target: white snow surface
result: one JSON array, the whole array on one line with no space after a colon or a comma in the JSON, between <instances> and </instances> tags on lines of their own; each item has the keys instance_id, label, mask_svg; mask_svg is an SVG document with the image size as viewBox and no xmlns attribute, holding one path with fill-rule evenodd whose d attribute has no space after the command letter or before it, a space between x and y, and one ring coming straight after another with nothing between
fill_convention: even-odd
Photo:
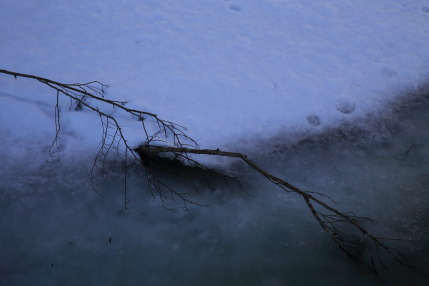
<instances>
[{"instance_id":1,"label":"white snow surface","mask_svg":"<svg viewBox=\"0 0 429 286\"><path fill-rule=\"evenodd\" d=\"M28 0L28 1L0 1L0 69L32 74L67 83L84 82L97 80L110 85L107 95L111 98L128 101L128 106L156 113L162 118L187 126L189 134L205 148L222 147L247 137L267 138L280 132L319 132L328 126L335 126L341 122L362 118L368 113L379 112L385 103L409 88L413 88L429 78L429 3L425 0L362 0L358 1L344 0L309 1L305 0L237 0L233 1L213 0L144 0L104 0L84 1ZM55 133L54 116L55 92L34 82L0 74L0 131L9 138L1 144L14 144L30 138L33 144L50 141ZM98 145L101 132L98 117L88 112L69 112L64 106L62 116L62 144L75 149ZM126 129L131 144L137 144L143 140L142 134L130 125L130 120L121 117L121 123Z\"/></svg>"}]
</instances>

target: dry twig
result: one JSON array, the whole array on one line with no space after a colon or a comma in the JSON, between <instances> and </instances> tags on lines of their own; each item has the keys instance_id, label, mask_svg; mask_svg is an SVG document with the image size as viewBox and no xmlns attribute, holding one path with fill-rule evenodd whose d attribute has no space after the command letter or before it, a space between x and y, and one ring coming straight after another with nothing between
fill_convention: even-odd
<instances>
[{"instance_id":1,"label":"dry twig","mask_svg":"<svg viewBox=\"0 0 429 286\"><path fill-rule=\"evenodd\" d=\"M244 154L219 150L199 149L198 144L185 133L186 129L182 126L170 121L160 119L156 114L139 110L127 108L124 101L113 101L105 98L105 90L108 86L96 81L80 84L65 84L36 76L3 70L0 73L11 75L16 78L20 77L33 79L56 90L57 98L55 108L55 115L56 133L51 148L56 147L61 129L60 120L59 96L64 95L72 100L75 110L86 108L97 113L100 117L102 132L101 146L97 154L92 168L89 175L93 183L94 170L99 169L103 174L105 160L111 151L120 152L120 146L124 147L124 205L126 209L128 204L127 189L127 164L131 157L138 161L145 167L147 181L153 195L157 195L166 209L169 198L179 197L183 202L185 210L189 204L206 206L207 204L192 200L187 195L176 191L152 173L152 161L159 159L159 153L169 153L174 155L176 159L189 165L208 170L208 168L191 157L190 154L196 154L238 158L269 181L285 191L294 193L301 197L315 219L341 250L354 261L378 275L378 267L384 265L380 251L383 251L399 263L405 266L413 268L405 259L402 254L385 243L386 238L377 237L365 226L365 222L373 222L370 218L358 216L350 212L342 212L321 199L329 199L332 204L333 200L321 193L305 191L267 172ZM106 104L130 115L141 122L145 137L142 144L136 148L129 145L116 118L101 110L96 104ZM146 127L146 118L151 118L157 126L156 132L149 134ZM168 136L173 138L172 147L158 146L152 143L163 142ZM344 225L351 227L360 235L356 236L347 235L343 229ZM367 250L368 257L362 257L362 248Z\"/></svg>"}]
</instances>

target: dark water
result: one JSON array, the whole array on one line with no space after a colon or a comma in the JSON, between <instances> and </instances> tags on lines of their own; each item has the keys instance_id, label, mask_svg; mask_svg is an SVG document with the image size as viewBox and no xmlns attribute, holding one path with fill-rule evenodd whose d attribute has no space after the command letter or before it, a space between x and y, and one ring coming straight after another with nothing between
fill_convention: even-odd
<instances>
[{"instance_id":1,"label":"dark water","mask_svg":"<svg viewBox=\"0 0 429 286\"><path fill-rule=\"evenodd\" d=\"M47 163L25 168L26 162L15 162L9 159L3 163L0 197L0 285L262 285L267 286L290 285L427 285L429 278L387 260L390 273L383 271L385 284L347 258L321 229L299 197L286 193L267 182L240 163L234 163L227 167L240 178L241 184L216 178L207 182L205 178L164 178L177 190L185 192L194 191L193 199L213 204L206 208L191 206L185 213L180 200L170 201L168 205L174 209L168 211L163 208L160 200L151 196L140 166L130 166L128 197L128 210L124 209L123 184L120 164L111 164L108 179L96 183L99 194L93 191L87 176L91 163L83 161ZM255 142L253 150L248 150L256 161L273 173L304 189L330 194L340 209L371 217L378 221L373 230L378 234L419 240L393 243L420 269L429 270L429 119L429 105L424 96L408 96L399 104L392 104L386 112L350 126L340 126L324 133L292 144L282 134L267 142Z\"/></svg>"}]
</instances>

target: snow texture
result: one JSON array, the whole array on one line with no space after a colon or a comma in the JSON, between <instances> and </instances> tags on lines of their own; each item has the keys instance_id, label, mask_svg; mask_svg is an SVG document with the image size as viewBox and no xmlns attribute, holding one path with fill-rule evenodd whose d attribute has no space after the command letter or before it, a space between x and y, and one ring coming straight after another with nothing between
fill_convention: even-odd
<instances>
[{"instance_id":1,"label":"snow texture","mask_svg":"<svg viewBox=\"0 0 429 286\"><path fill-rule=\"evenodd\" d=\"M369 112L376 112L383 108L383 103L396 96L405 89L414 87L428 78L429 52L429 25L426 1L297 1L197 1L193 0L173 1L76 1L72 3L49 1L0 2L0 27L2 68L41 76L64 82L83 82L97 80L110 85L109 96L129 101L130 106L150 111L189 128L189 134L204 147L219 147L247 136L265 138L286 130L319 132L323 127L335 125L342 121L360 118ZM44 116L33 112L25 122L40 123L36 133L45 138L43 129L51 129L52 125L44 124L45 117L53 117L53 93L22 80L15 83L13 78L1 75L0 79L3 102L1 113L10 112L20 100L31 101L35 110L44 109ZM88 138L88 134L99 134L94 130L89 130L86 116L74 115L68 126L76 136ZM1 121L1 128L12 129L18 138L29 129L17 116ZM309 124L307 118L313 115L320 119L320 126ZM132 134L136 142L142 141L139 134Z\"/></svg>"}]
</instances>

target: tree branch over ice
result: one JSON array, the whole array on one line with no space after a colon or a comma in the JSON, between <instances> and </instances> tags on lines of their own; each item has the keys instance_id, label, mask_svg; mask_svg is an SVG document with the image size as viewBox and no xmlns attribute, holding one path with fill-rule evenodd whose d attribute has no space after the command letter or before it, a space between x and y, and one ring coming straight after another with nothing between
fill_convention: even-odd
<instances>
[{"instance_id":1,"label":"tree branch over ice","mask_svg":"<svg viewBox=\"0 0 429 286\"><path fill-rule=\"evenodd\" d=\"M170 198L178 197L182 200L185 210L189 204L204 206L208 205L191 199L187 194L179 192L162 181L153 170L153 163L161 159L160 154L173 154L176 162L181 162L182 167L191 166L210 171L207 167L197 161L190 154L238 158L269 181L288 193L294 193L302 198L314 218L340 249L355 262L378 275L378 271L387 255L402 265L413 268L399 251L384 242L389 239L378 237L365 225L374 223L372 219L356 215L351 212L342 211L332 206L333 201L324 194L302 190L282 179L271 174L262 168L244 154L240 153L206 149L200 149L197 143L186 134L186 128L173 122L161 119L158 115L145 111L127 108L125 101L110 100L105 97L105 90L108 86L97 81L83 83L65 84L37 76L9 71L0 69L0 73L12 76L33 79L51 88L56 91L55 117L56 132L51 149L57 145L61 128L59 98L61 94L71 100L73 108L77 111L87 109L99 115L101 123L102 140L89 175L94 186L93 177L96 170L104 171L104 162L111 151L124 154L124 208L128 207L127 186L127 164L129 160L137 160L145 168L147 181L153 195L158 196L166 209ZM105 111L106 105L130 116L140 123L144 136L139 146L131 146L125 136L117 118ZM159 146L160 142L169 144L172 146ZM151 132L149 132L148 124L151 124Z\"/></svg>"},{"instance_id":2,"label":"tree branch over ice","mask_svg":"<svg viewBox=\"0 0 429 286\"><path fill-rule=\"evenodd\" d=\"M56 90L57 100L55 106L55 116L56 134L49 151L52 157L52 148L57 146L61 127L60 120L60 116L59 95L63 95L71 99L74 110L79 111L85 107L99 115L101 123L102 135L101 143L92 168L89 175L95 191L97 191L94 185L94 176L95 170L100 169L104 174L104 166L105 160L111 151L119 153L121 145L124 149L124 154L126 159L125 166L127 163L129 155L140 162L140 158L129 144L123 133L121 126L115 117L102 110L107 105L123 112L140 122L146 138L145 143L157 142L162 141L161 136L165 139L171 138L173 146L198 148L197 143L185 133L186 128L180 125L167 120L162 120L156 114L140 110L130 109L125 106L126 101L116 101L105 98L105 90L108 86L97 81L83 83L66 84L37 76L9 71L0 69L0 73L11 75L16 79L19 77L33 79L55 90ZM156 189L158 194L164 202L164 195L161 191L161 186L165 185L155 177L147 173L148 183ZM149 134L146 127L146 121L150 119L157 126L156 130L153 134ZM171 189L170 192L174 195L178 196L186 202L191 203L185 196ZM127 209L127 186L125 179L124 190L124 205Z\"/></svg>"}]
</instances>

